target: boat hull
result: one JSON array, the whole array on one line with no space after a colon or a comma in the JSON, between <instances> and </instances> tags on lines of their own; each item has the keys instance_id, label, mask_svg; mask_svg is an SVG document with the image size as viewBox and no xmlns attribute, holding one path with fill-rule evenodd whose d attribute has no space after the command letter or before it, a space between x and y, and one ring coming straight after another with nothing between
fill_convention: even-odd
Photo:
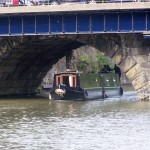
<instances>
[{"instance_id":1,"label":"boat hull","mask_svg":"<svg viewBox=\"0 0 150 150\"><path fill-rule=\"evenodd\" d=\"M65 94L61 95L57 94L56 91L52 90L54 91L50 91L49 94L49 99L54 100L84 100L84 93L81 91L66 90Z\"/></svg>"},{"instance_id":2,"label":"boat hull","mask_svg":"<svg viewBox=\"0 0 150 150\"><path fill-rule=\"evenodd\" d=\"M123 93L122 94L122 89L119 87L114 87L116 88L112 87L106 88L105 89L101 87L97 88L92 88L84 89L79 91L75 90L66 90L64 94L61 94L63 95L57 93L56 90L51 90L49 93L49 99L52 100L95 100L100 99L102 100L104 98L108 98L110 97L122 95Z\"/></svg>"},{"instance_id":3,"label":"boat hull","mask_svg":"<svg viewBox=\"0 0 150 150\"><path fill-rule=\"evenodd\" d=\"M115 87L103 88L99 87L101 88L91 89L84 89L88 92L87 93L85 96L86 101L87 100L98 99L109 98L114 96L118 96L123 94L122 91L123 90L119 87L117 87L113 88Z\"/></svg>"}]
</instances>

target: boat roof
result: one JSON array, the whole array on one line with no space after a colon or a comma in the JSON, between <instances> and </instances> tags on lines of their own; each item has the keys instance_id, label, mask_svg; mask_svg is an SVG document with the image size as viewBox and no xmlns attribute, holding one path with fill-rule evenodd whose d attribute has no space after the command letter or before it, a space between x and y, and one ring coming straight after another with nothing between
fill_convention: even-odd
<instances>
[{"instance_id":1,"label":"boat roof","mask_svg":"<svg viewBox=\"0 0 150 150\"><path fill-rule=\"evenodd\" d=\"M79 70L73 70L67 69L67 70L63 72L55 73L55 75L66 74L81 74L82 72L77 71Z\"/></svg>"}]
</instances>

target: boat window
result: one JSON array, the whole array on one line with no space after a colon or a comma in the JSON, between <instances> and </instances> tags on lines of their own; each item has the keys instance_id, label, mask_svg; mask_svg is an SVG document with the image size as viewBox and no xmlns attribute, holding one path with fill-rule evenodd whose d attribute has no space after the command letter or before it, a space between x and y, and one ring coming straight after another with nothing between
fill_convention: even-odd
<instances>
[{"instance_id":1,"label":"boat window","mask_svg":"<svg viewBox=\"0 0 150 150\"><path fill-rule=\"evenodd\" d=\"M63 76L63 80L62 84L63 84L67 86L71 85L69 83L69 76Z\"/></svg>"},{"instance_id":2,"label":"boat window","mask_svg":"<svg viewBox=\"0 0 150 150\"><path fill-rule=\"evenodd\" d=\"M104 74L100 74L100 76L102 83L103 86L108 87L112 86L115 87L120 85L120 84L119 80L118 75L117 75L113 73L102 73Z\"/></svg>"},{"instance_id":3,"label":"boat window","mask_svg":"<svg viewBox=\"0 0 150 150\"><path fill-rule=\"evenodd\" d=\"M56 86L59 86L61 84L72 87L76 87L77 85L76 81L77 83L76 79L76 75L58 75L60 76L56 76Z\"/></svg>"}]
</instances>

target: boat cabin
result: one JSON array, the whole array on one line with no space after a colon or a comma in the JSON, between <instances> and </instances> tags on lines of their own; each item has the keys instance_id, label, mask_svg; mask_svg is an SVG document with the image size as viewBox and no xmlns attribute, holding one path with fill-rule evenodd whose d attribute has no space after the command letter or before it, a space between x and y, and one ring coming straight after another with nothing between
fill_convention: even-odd
<instances>
[{"instance_id":1,"label":"boat cabin","mask_svg":"<svg viewBox=\"0 0 150 150\"><path fill-rule=\"evenodd\" d=\"M61 85L62 86L74 87L78 87L80 85L79 82L79 73L77 72L62 72L64 73L59 73L54 75L54 87L57 87Z\"/></svg>"},{"instance_id":2,"label":"boat cabin","mask_svg":"<svg viewBox=\"0 0 150 150\"><path fill-rule=\"evenodd\" d=\"M54 87L59 87L61 84L61 86L74 87L74 88L79 87L81 86L82 88L97 87L103 87L101 86L108 87L113 87L120 86L120 82L118 76L113 73L101 73L103 74L95 73L81 73L81 74L78 72L63 72L54 75Z\"/></svg>"}]
</instances>

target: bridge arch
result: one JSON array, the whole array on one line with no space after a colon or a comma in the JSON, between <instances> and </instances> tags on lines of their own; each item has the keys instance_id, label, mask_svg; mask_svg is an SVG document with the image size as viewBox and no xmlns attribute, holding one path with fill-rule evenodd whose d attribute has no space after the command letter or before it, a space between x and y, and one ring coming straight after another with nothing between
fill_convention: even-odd
<instances>
[{"instance_id":1,"label":"bridge arch","mask_svg":"<svg viewBox=\"0 0 150 150\"><path fill-rule=\"evenodd\" d=\"M66 55L67 52L73 49L75 49L83 45L83 43L69 39L60 37L42 36L29 36L19 37L15 36L17 37L1 37L0 40L0 95L17 94L33 94L42 81L47 72L51 69L52 65L56 63L59 59Z\"/></svg>"},{"instance_id":2,"label":"bridge arch","mask_svg":"<svg viewBox=\"0 0 150 150\"><path fill-rule=\"evenodd\" d=\"M43 78L46 74L59 59L66 55L66 53L72 50L72 49L76 49L84 45L88 45L92 46L105 53L109 57L118 65L119 65L122 71L126 73L127 76L131 82L136 91L141 94L140 92L149 93L149 73L150 57L149 55L150 43L148 39L144 39L141 34L80 34L78 35L73 35L41 36L24 36L20 37L16 36L12 37L1 37L0 40L0 83L0 94L33 94L42 81Z\"/></svg>"}]
</instances>

